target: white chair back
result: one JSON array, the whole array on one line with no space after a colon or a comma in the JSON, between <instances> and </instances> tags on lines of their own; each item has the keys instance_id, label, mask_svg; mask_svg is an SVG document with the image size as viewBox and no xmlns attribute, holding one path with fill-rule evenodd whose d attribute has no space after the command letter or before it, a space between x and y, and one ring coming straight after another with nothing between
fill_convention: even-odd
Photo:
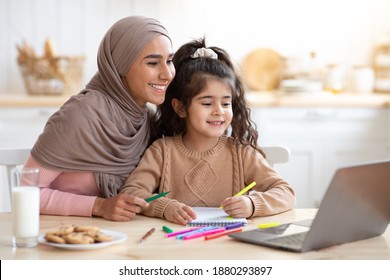
<instances>
[{"instance_id":1,"label":"white chair back","mask_svg":"<svg viewBox=\"0 0 390 280\"><path fill-rule=\"evenodd\" d=\"M270 165L272 166L275 164L287 163L290 159L291 154L290 149L284 146L264 146L266 147L261 147L265 154L266 154L266 158Z\"/></svg>"}]
</instances>

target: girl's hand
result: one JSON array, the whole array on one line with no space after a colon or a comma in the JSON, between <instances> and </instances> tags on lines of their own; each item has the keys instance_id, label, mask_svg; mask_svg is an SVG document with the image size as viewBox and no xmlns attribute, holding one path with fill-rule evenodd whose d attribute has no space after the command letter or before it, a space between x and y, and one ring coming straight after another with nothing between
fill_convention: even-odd
<instances>
[{"instance_id":1,"label":"girl's hand","mask_svg":"<svg viewBox=\"0 0 390 280\"><path fill-rule=\"evenodd\" d=\"M141 212L141 208L150 206L144 199L125 193L120 194L110 198L96 198L92 211L92 215L102 217L108 220L117 221L128 221L133 218L134 218L136 214Z\"/></svg>"},{"instance_id":2,"label":"girl's hand","mask_svg":"<svg viewBox=\"0 0 390 280\"><path fill-rule=\"evenodd\" d=\"M185 226L188 223L186 222L190 222L194 219L196 219L196 214L192 209L192 208L182 203L177 202L173 202L167 206L164 212L164 218L168 221Z\"/></svg>"},{"instance_id":3,"label":"girl's hand","mask_svg":"<svg viewBox=\"0 0 390 280\"><path fill-rule=\"evenodd\" d=\"M247 218L251 216L253 212L253 206L252 202L250 198L246 196L237 196L235 197L230 197L224 200L221 205L226 213L235 218Z\"/></svg>"}]
</instances>

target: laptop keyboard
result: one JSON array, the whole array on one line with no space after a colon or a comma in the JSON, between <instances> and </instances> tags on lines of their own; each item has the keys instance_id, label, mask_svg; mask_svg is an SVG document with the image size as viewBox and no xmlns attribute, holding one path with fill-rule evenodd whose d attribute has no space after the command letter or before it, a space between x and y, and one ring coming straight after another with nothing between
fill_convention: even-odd
<instances>
[{"instance_id":1,"label":"laptop keyboard","mask_svg":"<svg viewBox=\"0 0 390 280\"><path fill-rule=\"evenodd\" d=\"M299 250L302 246L307 232L300 232L302 233L298 233L269 239L264 242L267 243L271 245L295 249L295 250Z\"/></svg>"}]
</instances>

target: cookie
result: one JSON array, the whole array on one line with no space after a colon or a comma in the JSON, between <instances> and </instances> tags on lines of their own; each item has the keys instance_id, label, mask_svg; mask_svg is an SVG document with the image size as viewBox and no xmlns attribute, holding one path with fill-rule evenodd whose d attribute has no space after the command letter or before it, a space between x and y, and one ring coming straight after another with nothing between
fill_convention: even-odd
<instances>
[{"instance_id":1,"label":"cookie","mask_svg":"<svg viewBox=\"0 0 390 280\"><path fill-rule=\"evenodd\" d=\"M87 232L92 231L93 233L93 231L97 232L100 231L100 228L96 226L76 226L74 229L75 232Z\"/></svg>"},{"instance_id":2,"label":"cookie","mask_svg":"<svg viewBox=\"0 0 390 280\"><path fill-rule=\"evenodd\" d=\"M65 244L66 242L66 241L63 237L53 234L47 233L45 236L46 241L50 242L55 243Z\"/></svg>"},{"instance_id":3,"label":"cookie","mask_svg":"<svg viewBox=\"0 0 390 280\"><path fill-rule=\"evenodd\" d=\"M46 235L54 235L59 236L59 231L57 230L54 230L46 232L45 236Z\"/></svg>"},{"instance_id":4,"label":"cookie","mask_svg":"<svg viewBox=\"0 0 390 280\"><path fill-rule=\"evenodd\" d=\"M103 233L99 233L97 234L93 237L96 243L97 242L107 242L112 241L112 237L109 235L107 235Z\"/></svg>"},{"instance_id":5,"label":"cookie","mask_svg":"<svg viewBox=\"0 0 390 280\"><path fill-rule=\"evenodd\" d=\"M98 230L91 230L87 231L85 231L81 232L84 233L84 234L89 236L93 238L96 238L94 237L100 233L100 231Z\"/></svg>"},{"instance_id":6,"label":"cookie","mask_svg":"<svg viewBox=\"0 0 390 280\"><path fill-rule=\"evenodd\" d=\"M68 224L70 225L65 225L60 227L57 232L57 235L61 235L60 236L72 233L74 231L75 227L74 225Z\"/></svg>"},{"instance_id":7,"label":"cookie","mask_svg":"<svg viewBox=\"0 0 390 280\"><path fill-rule=\"evenodd\" d=\"M70 224L62 226L58 229L49 231L45 234L45 239L49 242L59 243L64 244L64 243L69 244L88 244L106 242L112 241L112 236L108 235L101 232L99 227L95 226L77 226Z\"/></svg>"},{"instance_id":8,"label":"cookie","mask_svg":"<svg viewBox=\"0 0 390 280\"><path fill-rule=\"evenodd\" d=\"M73 244L90 244L94 243L94 239L91 237L80 232L74 232L64 236L66 243Z\"/></svg>"}]
</instances>

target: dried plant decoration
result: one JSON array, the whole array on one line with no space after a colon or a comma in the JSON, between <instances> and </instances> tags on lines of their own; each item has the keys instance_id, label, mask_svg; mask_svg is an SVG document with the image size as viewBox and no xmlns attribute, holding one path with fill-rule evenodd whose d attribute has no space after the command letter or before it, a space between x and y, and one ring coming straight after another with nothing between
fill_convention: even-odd
<instances>
[{"instance_id":1,"label":"dried plant decoration","mask_svg":"<svg viewBox=\"0 0 390 280\"><path fill-rule=\"evenodd\" d=\"M33 95L52 95L57 96L77 93L81 88L83 77L84 56L58 56L56 53L53 41L50 39L46 39L44 46L44 51L42 56L38 56L32 47L26 42L16 46L18 51L17 61L23 77L25 86L28 94Z\"/></svg>"}]
</instances>

